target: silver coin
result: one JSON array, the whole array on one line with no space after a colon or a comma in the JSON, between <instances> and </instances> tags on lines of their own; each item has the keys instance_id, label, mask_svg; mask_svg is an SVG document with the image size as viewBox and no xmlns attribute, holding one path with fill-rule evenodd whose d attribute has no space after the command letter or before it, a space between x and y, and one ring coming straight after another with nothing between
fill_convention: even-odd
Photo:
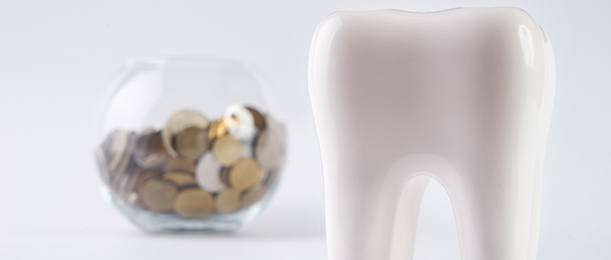
<instances>
[{"instance_id":1,"label":"silver coin","mask_svg":"<svg viewBox=\"0 0 611 260\"><path fill-rule=\"evenodd\" d=\"M241 143L243 148L242 149L242 157L253 158L254 158L255 154L255 139L247 141L242 141Z\"/></svg>"},{"instance_id":2,"label":"silver coin","mask_svg":"<svg viewBox=\"0 0 611 260\"><path fill-rule=\"evenodd\" d=\"M152 129L145 130L137 137L133 154L133 158L137 165L145 169L154 169L161 168L164 164L168 158L164 145L163 145L160 131L156 131Z\"/></svg>"},{"instance_id":3,"label":"silver coin","mask_svg":"<svg viewBox=\"0 0 611 260\"><path fill-rule=\"evenodd\" d=\"M224 116L224 121L228 128L231 135L240 140L243 141L251 140L256 134L257 130L255 123L255 119L247 107L238 104L234 104L229 106L225 111Z\"/></svg>"},{"instance_id":4,"label":"silver coin","mask_svg":"<svg viewBox=\"0 0 611 260\"><path fill-rule=\"evenodd\" d=\"M285 160L286 148L286 143L285 126L273 120L268 120L269 127L260 134L256 141L255 154L256 158L263 168L269 170L276 170L280 168Z\"/></svg>"},{"instance_id":5,"label":"silver coin","mask_svg":"<svg viewBox=\"0 0 611 260\"><path fill-rule=\"evenodd\" d=\"M109 152L110 156L108 160L109 170L112 175L120 174L124 173L130 161L131 156L135 143L135 133L131 131L121 130L117 130L110 134L112 135L109 148Z\"/></svg>"},{"instance_id":6,"label":"silver coin","mask_svg":"<svg viewBox=\"0 0 611 260\"><path fill-rule=\"evenodd\" d=\"M222 165L217 161L215 159L212 153L207 153L198 163L195 170L196 172L196 179L201 188L209 192L219 192L224 190L227 188L225 184L222 180L221 171L222 173Z\"/></svg>"},{"instance_id":7,"label":"silver coin","mask_svg":"<svg viewBox=\"0 0 611 260\"><path fill-rule=\"evenodd\" d=\"M102 145L101 145L96 148L95 152L96 162L99 172L100 176L105 184L109 184L110 182L110 171L108 167L108 162L106 156L105 151Z\"/></svg>"}]
</instances>

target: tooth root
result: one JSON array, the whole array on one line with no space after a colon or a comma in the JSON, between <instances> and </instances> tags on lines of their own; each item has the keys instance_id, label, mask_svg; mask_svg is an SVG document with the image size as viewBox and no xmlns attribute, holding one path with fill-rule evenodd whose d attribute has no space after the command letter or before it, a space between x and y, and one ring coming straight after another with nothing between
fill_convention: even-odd
<instances>
[{"instance_id":1,"label":"tooth root","mask_svg":"<svg viewBox=\"0 0 611 260\"><path fill-rule=\"evenodd\" d=\"M366 176L371 172L378 171L363 165L365 167L356 167L359 165L351 165L325 176L326 204L326 227L329 255L329 259L345 260L352 259L356 260L365 259L388 259L390 250L392 223L392 217L394 213L395 197L382 187L381 183L377 182L370 183L354 176Z\"/></svg>"},{"instance_id":2,"label":"tooth root","mask_svg":"<svg viewBox=\"0 0 611 260\"><path fill-rule=\"evenodd\" d=\"M421 197L428 180L421 178L409 181L406 187L404 178L408 176L402 176L370 166L379 164L369 162L362 165L355 163L341 166L326 164L326 169L343 169L339 171L331 172L325 176L326 196L327 230L329 253L329 259L354 260L383 259L409 259L413 254L413 242ZM390 175L386 178L365 178L373 174Z\"/></svg>"},{"instance_id":3,"label":"tooth root","mask_svg":"<svg viewBox=\"0 0 611 260\"><path fill-rule=\"evenodd\" d=\"M394 223L393 237L390 260L411 260L414 255L415 238L421 203L423 194L429 182L428 177L415 177L406 184L397 206Z\"/></svg>"},{"instance_id":4,"label":"tooth root","mask_svg":"<svg viewBox=\"0 0 611 260\"><path fill-rule=\"evenodd\" d=\"M462 174L461 186L451 186L453 203L455 210L458 231L463 250L463 259L476 260L523 260L536 258L536 248L538 236L539 181L541 173L540 169L534 169L530 171L521 171L517 170L503 170L490 172L482 170L471 175Z\"/></svg>"}]
</instances>

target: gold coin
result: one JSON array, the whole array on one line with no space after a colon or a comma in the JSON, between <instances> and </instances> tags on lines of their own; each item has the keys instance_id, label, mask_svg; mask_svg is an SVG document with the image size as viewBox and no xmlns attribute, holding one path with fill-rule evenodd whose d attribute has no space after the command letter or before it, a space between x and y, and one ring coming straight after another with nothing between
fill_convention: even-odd
<instances>
[{"instance_id":1,"label":"gold coin","mask_svg":"<svg viewBox=\"0 0 611 260\"><path fill-rule=\"evenodd\" d=\"M181 157L195 160L201 157L205 151L207 151L209 143L207 132L207 130L202 128L196 127L189 127L176 134L175 139L175 149L179 156Z\"/></svg>"},{"instance_id":2,"label":"gold coin","mask_svg":"<svg viewBox=\"0 0 611 260\"><path fill-rule=\"evenodd\" d=\"M145 181L138 191L139 196L145 207L153 211L158 212L171 212L173 208L174 201L177 195L178 191L175 185L170 182L154 178Z\"/></svg>"},{"instance_id":3,"label":"gold coin","mask_svg":"<svg viewBox=\"0 0 611 260\"><path fill-rule=\"evenodd\" d=\"M244 192L242 196L242 207L247 207L253 205L259 201L263 198L267 190L266 186L261 185L257 185L253 187Z\"/></svg>"},{"instance_id":4,"label":"gold coin","mask_svg":"<svg viewBox=\"0 0 611 260\"><path fill-rule=\"evenodd\" d=\"M231 213L237 211L240 207L240 192L236 190L232 189L227 189L217 195L216 200L216 209L218 213Z\"/></svg>"},{"instance_id":5,"label":"gold coin","mask_svg":"<svg viewBox=\"0 0 611 260\"><path fill-rule=\"evenodd\" d=\"M186 218L203 217L207 215L213 211L215 207L215 202L212 196L208 193L200 189L196 188L182 190L178 195L174 203L174 211L179 215Z\"/></svg>"},{"instance_id":6,"label":"gold coin","mask_svg":"<svg viewBox=\"0 0 611 260\"><path fill-rule=\"evenodd\" d=\"M215 158L219 162L224 165L230 165L236 162L240 158L242 151L242 146L240 142L236 139L228 135L215 141L212 151Z\"/></svg>"},{"instance_id":7,"label":"gold coin","mask_svg":"<svg viewBox=\"0 0 611 260\"><path fill-rule=\"evenodd\" d=\"M229 176L229 180L231 187L237 190L242 191L254 186L260 182L263 177L263 172L261 168L258 163L254 160L249 158L242 158L230 169Z\"/></svg>"},{"instance_id":8,"label":"gold coin","mask_svg":"<svg viewBox=\"0 0 611 260\"><path fill-rule=\"evenodd\" d=\"M208 130L208 136L209 140L215 140L220 138L228 134L228 131L227 126L224 121L224 120L220 119L222 120L217 120L211 123L211 124Z\"/></svg>"},{"instance_id":9,"label":"gold coin","mask_svg":"<svg viewBox=\"0 0 611 260\"><path fill-rule=\"evenodd\" d=\"M195 111L191 110L181 110L172 114L166 123L162 132L162 140L165 147L167 151L171 156L175 157L179 156L175 149L173 142L176 135L185 129L191 127L197 127L203 129L207 129L209 125L208 119L201 114Z\"/></svg>"},{"instance_id":10,"label":"gold coin","mask_svg":"<svg viewBox=\"0 0 611 260\"><path fill-rule=\"evenodd\" d=\"M141 169L137 169L130 174L124 176L123 178L126 178L126 182L123 185L122 191L120 194L123 198L126 201L130 204L133 204L137 206L142 207L142 205L139 205L140 201L140 197L137 191L139 187L141 187L144 182L149 179L154 177L159 176L160 172L148 171L144 171Z\"/></svg>"},{"instance_id":11,"label":"gold coin","mask_svg":"<svg viewBox=\"0 0 611 260\"><path fill-rule=\"evenodd\" d=\"M150 171L146 170L148 171L141 171L137 174L136 175L136 180L133 186L132 188L131 186L132 191L137 192L138 192L147 181L151 179L158 178L162 175L162 173L157 171Z\"/></svg>"},{"instance_id":12,"label":"gold coin","mask_svg":"<svg viewBox=\"0 0 611 260\"><path fill-rule=\"evenodd\" d=\"M195 169L195 161L190 159L182 158L172 158L168 160L167 160L163 170L165 172L180 171L185 172L194 173Z\"/></svg>"},{"instance_id":13,"label":"gold coin","mask_svg":"<svg viewBox=\"0 0 611 260\"><path fill-rule=\"evenodd\" d=\"M191 173L174 171L175 172L167 172L163 174L163 179L169 181L173 183L179 187L188 186L186 185L196 184L196 182L195 178Z\"/></svg>"}]
</instances>

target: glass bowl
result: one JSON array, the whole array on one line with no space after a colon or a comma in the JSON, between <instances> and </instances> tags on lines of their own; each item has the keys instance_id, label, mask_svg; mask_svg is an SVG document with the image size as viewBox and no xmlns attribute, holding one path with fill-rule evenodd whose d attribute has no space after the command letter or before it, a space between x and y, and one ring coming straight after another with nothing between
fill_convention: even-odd
<instances>
[{"instance_id":1,"label":"glass bowl","mask_svg":"<svg viewBox=\"0 0 611 260\"><path fill-rule=\"evenodd\" d=\"M286 144L285 126L276 120L266 106L264 87L258 77L240 62L219 58L152 58L130 61L121 74L112 84L110 96L106 102L97 136L95 154L105 193L118 210L136 225L148 231L195 231L199 230L228 231L235 230L260 213L273 194L278 182L285 156Z\"/></svg>"}]
</instances>

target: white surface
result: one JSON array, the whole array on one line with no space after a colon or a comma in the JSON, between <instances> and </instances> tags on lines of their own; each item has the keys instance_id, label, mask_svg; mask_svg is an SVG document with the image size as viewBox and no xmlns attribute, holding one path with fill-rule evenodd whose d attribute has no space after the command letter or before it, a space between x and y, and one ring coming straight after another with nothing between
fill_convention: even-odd
<instances>
[{"instance_id":1,"label":"white surface","mask_svg":"<svg viewBox=\"0 0 611 260\"><path fill-rule=\"evenodd\" d=\"M0 160L3 180L0 184L0 259L81 259L85 257L101 259L166 259L170 257L228 259L324 259L322 181L318 151L307 95L306 76L308 49L315 25L334 9L367 7L384 8L391 7L418 10L435 10L458 6L515 5L528 10L546 30L554 44L558 67L558 86L544 174L542 225L539 260L576 259L603 260L611 258L611 204L608 200L611 196L611 128L608 75L611 64L609 2L604 0L470 1L433 0L425 1L350 1L346 0L274 1L117 1L8 1L0 1L0 97L1 141ZM138 232L101 199L91 152L96 106L111 79L126 59L133 57L160 56L176 54L213 54L240 58L257 66L273 86L275 104L290 124L291 155L282 185L270 208L237 238L209 236L150 236ZM440 187L432 186L426 192L419 233L425 234L416 241L416 259L458 259L449 205Z\"/></svg>"}]
</instances>

